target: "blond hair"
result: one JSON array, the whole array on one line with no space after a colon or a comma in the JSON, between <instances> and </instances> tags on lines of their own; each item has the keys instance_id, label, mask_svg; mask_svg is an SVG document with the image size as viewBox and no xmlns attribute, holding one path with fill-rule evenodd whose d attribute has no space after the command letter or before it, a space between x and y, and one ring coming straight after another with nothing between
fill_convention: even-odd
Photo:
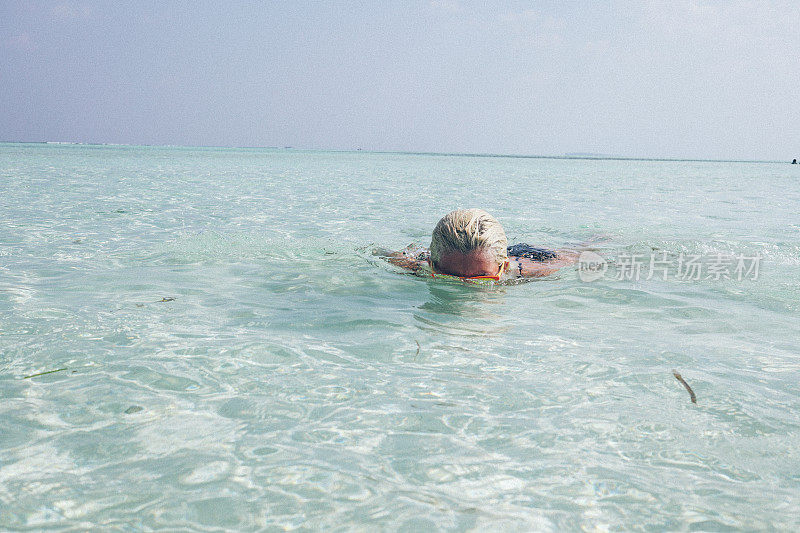
<instances>
[{"instance_id":1,"label":"blond hair","mask_svg":"<svg viewBox=\"0 0 800 533\"><path fill-rule=\"evenodd\" d=\"M442 254L454 251L465 253L481 248L490 250L498 264L502 265L507 258L507 238L501 224L489 213L480 209L464 209L450 212L439 221L433 231L430 249L430 255L434 266L438 266Z\"/></svg>"}]
</instances>

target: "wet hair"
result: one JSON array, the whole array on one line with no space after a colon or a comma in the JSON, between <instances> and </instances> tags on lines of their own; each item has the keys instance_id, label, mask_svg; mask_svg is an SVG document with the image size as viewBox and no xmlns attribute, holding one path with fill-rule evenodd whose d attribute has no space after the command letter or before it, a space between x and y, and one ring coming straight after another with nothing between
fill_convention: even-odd
<instances>
[{"instance_id":1,"label":"wet hair","mask_svg":"<svg viewBox=\"0 0 800 533\"><path fill-rule=\"evenodd\" d=\"M464 209L450 212L439 221L433 231L430 249L430 255L434 266L438 266L442 254L455 251L463 253L468 253L478 249L485 249L491 252L499 266L507 259L507 238L501 224L491 215L482 209Z\"/></svg>"}]
</instances>

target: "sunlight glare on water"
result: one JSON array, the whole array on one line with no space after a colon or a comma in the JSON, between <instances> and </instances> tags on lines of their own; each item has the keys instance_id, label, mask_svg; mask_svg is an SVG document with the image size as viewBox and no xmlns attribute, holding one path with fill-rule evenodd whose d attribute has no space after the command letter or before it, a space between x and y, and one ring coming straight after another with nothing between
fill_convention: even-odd
<instances>
[{"instance_id":1,"label":"sunlight glare on water","mask_svg":"<svg viewBox=\"0 0 800 533\"><path fill-rule=\"evenodd\" d=\"M799 347L800 227L797 167L774 163L575 160L243 149L64 146L3 144L0 152L0 529L84 528L456 530L797 530L800 504L800 370ZM763 256L757 280L613 279L581 282L575 268L523 285L482 288L409 276L374 256L370 250L429 243L431 229L443 214L457 207L483 207L502 221L510 241L553 247L570 246L600 234L610 237L595 250L613 264L624 254L739 254ZM697 393L697 405L671 373L678 370Z\"/></svg>"}]
</instances>

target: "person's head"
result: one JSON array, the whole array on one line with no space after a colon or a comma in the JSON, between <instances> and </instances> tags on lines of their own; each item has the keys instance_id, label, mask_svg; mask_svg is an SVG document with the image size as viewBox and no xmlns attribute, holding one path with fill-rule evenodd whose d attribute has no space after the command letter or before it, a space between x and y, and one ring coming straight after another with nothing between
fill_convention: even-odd
<instances>
[{"instance_id":1,"label":"person's head","mask_svg":"<svg viewBox=\"0 0 800 533\"><path fill-rule=\"evenodd\" d=\"M501 224L486 211L479 209L454 210L444 216L437 224L433 231L430 252L432 266L439 272L461 277L496 276L507 259L507 239Z\"/></svg>"}]
</instances>

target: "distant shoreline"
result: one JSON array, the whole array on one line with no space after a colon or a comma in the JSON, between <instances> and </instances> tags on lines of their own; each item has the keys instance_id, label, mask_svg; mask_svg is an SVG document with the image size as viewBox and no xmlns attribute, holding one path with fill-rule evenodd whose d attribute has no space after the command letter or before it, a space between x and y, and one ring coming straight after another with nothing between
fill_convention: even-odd
<instances>
[{"instance_id":1,"label":"distant shoreline","mask_svg":"<svg viewBox=\"0 0 800 533\"><path fill-rule=\"evenodd\" d=\"M702 162L725 163L783 163L790 164L790 160L705 159L685 158L650 157L634 157L600 154L577 152L560 155L534 155L490 153L432 152L408 151L368 150L359 148L353 149L332 149L281 147L275 146L225 146L203 145L150 145L146 144L136 145L113 143L99 143L60 141L0 141L0 145L5 144L14 144L60 146L90 146L116 148L126 147L159 148L209 149L230 150L276 150L281 151L382 154L452 157L508 158L519 159L583 160L591 160L661 162Z\"/></svg>"}]
</instances>

